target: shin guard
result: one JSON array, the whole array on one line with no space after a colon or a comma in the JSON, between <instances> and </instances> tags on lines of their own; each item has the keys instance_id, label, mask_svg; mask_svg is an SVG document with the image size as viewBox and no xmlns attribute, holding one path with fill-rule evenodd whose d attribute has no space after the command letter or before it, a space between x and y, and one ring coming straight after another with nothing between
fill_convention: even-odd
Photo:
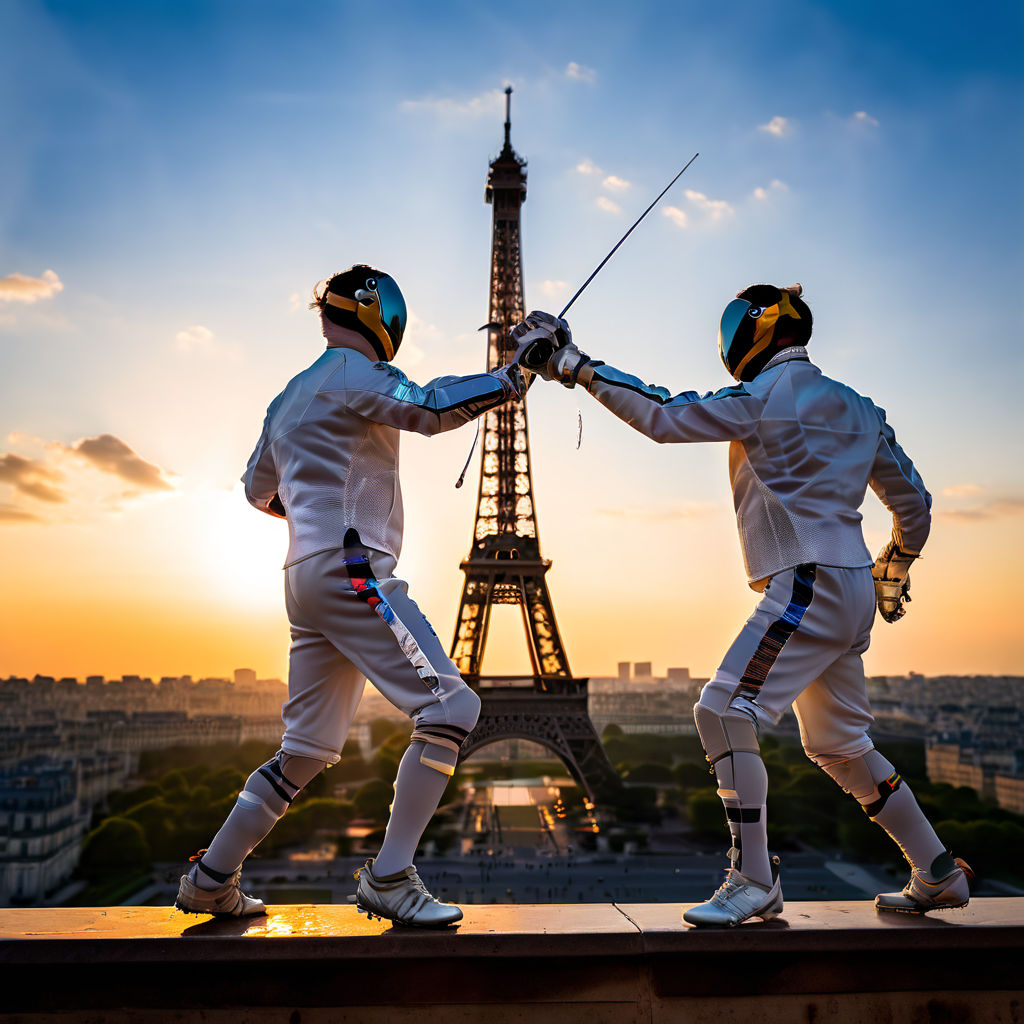
<instances>
[{"instance_id":1,"label":"shin guard","mask_svg":"<svg viewBox=\"0 0 1024 1024\"><path fill-rule=\"evenodd\" d=\"M468 735L468 731L456 726L430 723L416 727L409 740L422 743L423 747L419 757L420 763L448 777L454 774L462 744Z\"/></svg>"},{"instance_id":2,"label":"shin guard","mask_svg":"<svg viewBox=\"0 0 1024 1024\"><path fill-rule=\"evenodd\" d=\"M741 707L731 704L722 715L699 701L694 710L697 729L708 760L715 772L718 783L718 795L722 799L732 840L730 859L734 867L745 876L770 887L772 883L771 867L767 849L766 824L767 775L760 753L755 722L751 714Z\"/></svg>"}]
</instances>

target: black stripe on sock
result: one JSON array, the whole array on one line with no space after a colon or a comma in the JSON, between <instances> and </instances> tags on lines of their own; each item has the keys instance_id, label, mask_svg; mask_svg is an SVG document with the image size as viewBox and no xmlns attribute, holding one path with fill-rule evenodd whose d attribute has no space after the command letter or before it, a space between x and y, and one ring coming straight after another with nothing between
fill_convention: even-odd
<instances>
[{"instance_id":1,"label":"black stripe on sock","mask_svg":"<svg viewBox=\"0 0 1024 1024\"><path fill-rule=\"evenodd\" d=\"M266 766L261 766L257 771L268 783L272 787L279 797L289 805L293 799L279 783L272 772L268 770Z\"/></svg>"},{"instance_id":2,"label":"black stripe on sock","mask_svg":"<svg viewBox=\"0 0 1024 1024\"><path fill-rule=\"evenodd\" d=\"M752 807L741 808L733 806L726 807L727 818L730 822L747 823L755 823L761 820L761 811L760 807Z\"/></svg>"},{"instance_id":3,"label":"black stripe on sock","mask_svg":"<svg viewBox=\"0 0 1024 1024\"><path fill-rule=\"evenodd\" d=\"M223 873L213 869L208 866L201 859L196 862L198 868L204 872L209 877L213 880L221 884L225 884L232 876L234 872Z\"/></svg>"},{"instance_id":4,"label":"black stripe on sock","mask_svg":"<svg viewBox=\"0 0 1024 1024\"><path fill-rule=\"evenodd\" d=\"M900 786L903 778L895 771L891 776L877 785L879 797L871 803L863 806L867 815L872 819L881 812L889 798Z\"/></svg>"},{"instance_id":5,"label":"black stripe on sock","mask_svg":"<svg viewBox=\"0 0 1024 1024\"><path fill-rule=\"evenodd\" d=\"M445 726L428 725L424 726L418 726L415 731L420 734L430 735L451 740L461 744L468 735L467 731L457 727L451 726Z\"/></svg>"},{"instance_id":6,"label":"black stripe on sock","mask_svg":"<svg viewBox=\"0 0 1024 1024\"><path fill-rule=\"evenodd\" d=\"M268 768L272 773L297 792L301 787L295 784L285 776L279 762L278 758L275 758L265 764L263 767Z\"/></svg>"}]
</instances>

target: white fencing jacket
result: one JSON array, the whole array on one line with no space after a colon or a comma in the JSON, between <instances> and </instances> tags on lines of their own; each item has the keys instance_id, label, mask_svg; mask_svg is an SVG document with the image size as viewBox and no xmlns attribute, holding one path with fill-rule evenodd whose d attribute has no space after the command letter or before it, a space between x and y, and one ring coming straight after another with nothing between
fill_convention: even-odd
<instances>
[{"instance_id":1,"label":"white fencing jacket","mask_svg":"<svg viewBox=\"0 0 1024 1024\"><path fill-rule=\"evenodd\" d=\"M295 376L269 406L261 436L242 478L249 503L269 514L287 518L290 538L286 566L321 551L341 547L347 528L356 528L364 545L399 558L403 529L403 507L398 473L400 429L430 435L456 427L517 395L504 371L435 378L421 388L390 363L376 362L349 348L330 348L308 368Z\"/></svg>"},{"instance_id":2,"label":"white fencing jacket","mask_svg":"<svg viewBox=\"0 0 1024 1024\"><path fill-rule=\"evenodd\" d=\"M699 397L695 391L674 395L606 365L591 363L583 367L577 380L606 407L643 434L659 442L730 441L729 466L739 533L748 579L753 585L779 572L805 563L854 568L873 564L863 538L859 509L869 484L893 515L893 538L905 552L919 554L929 533L931 498L915 468L897 442L882 410L847 386L826 377L808 359L805 347L788 347L777 354L754 380Z\"/></svg>"}]
</instances>

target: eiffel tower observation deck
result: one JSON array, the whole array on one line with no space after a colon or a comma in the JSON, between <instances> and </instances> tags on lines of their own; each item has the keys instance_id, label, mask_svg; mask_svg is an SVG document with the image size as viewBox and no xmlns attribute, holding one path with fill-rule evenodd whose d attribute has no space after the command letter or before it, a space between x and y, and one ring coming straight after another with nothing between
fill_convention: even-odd
<instances>
[{"instance_id":1,"label":"eiffel tower observation deck","mask_svg":"<svg viewBox=\"0 0 1024 1024\"><path fill-rule=\"evenodd\" d=\"M541 555L530 462L526 400L487 413L483 423L480 479L470 554L461 564L465 579L450 657L469 684L478 691L484 704L479 722L463 748L463 757L499 739L520 738L536 741L555 753L591 799L619 785L587 712L587 679L573 677L545 577L552 563ZM487 369L511 362L515 349L508 332L525 314L520 212L526 197L526 161L515 152L511 142L511 87L507 88L503 148L490 164L484 199L492 206L492 235L487 340ZM520 677L485 677L481 672L493 606L511 605L520 607L532 674Z\"/></svg>"}]
</instances>

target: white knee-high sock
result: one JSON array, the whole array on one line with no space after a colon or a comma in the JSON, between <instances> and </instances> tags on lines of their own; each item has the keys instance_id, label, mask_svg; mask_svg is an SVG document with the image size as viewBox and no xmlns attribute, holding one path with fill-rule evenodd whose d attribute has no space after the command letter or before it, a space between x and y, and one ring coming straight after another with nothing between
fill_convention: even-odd
<instances>
[{"instance_id":1,"label":"white knee-high sock","mask_svg":"<svg viewBox=\"0 0 1024 1024\"><path fill-rule=\"evenodd\" d=\"M420 762L427 744L418 741L410 744L400 763L395 784L395 794L383 844L373 864L373 875L379 877L395 874L412 865L420 838L436 809L450 777L447 773ZM458 754L431 745L427 758L439 762L450 761L453 768Z\"/></svg>"},{"instance_id":2,"label":"white knee-high sock","mask_svg":"<svg viewBox=\"0 0 1024 1024\"><path fill-rule=\"evenodd\" d=\"M211 891L220 887L241 865L245 859L266 836L287 809L295 795L324 768L324 762L279 753L250 776L230 813L199 862L194 865L189 877L197 887Z\"/></svg>"},{"instance_id":3,"label":"white knee-high sock","mask_svg":"<svg viewBox=\"0 0 1024 1024\"><path fill-rule=\"evenodd\" d=\"M932 865L947 851L921 809L909 786L900 777L889 761L876 749L865 754L865 761L881 792L885 792L886 783L880 780L896 779L896 788L890 792L880 809L865 807L873 820L885 830L899 846L911 866L929 878ZM937 867L942 870L942 861Z\"/></svg>"},{"instance_id":4,"label":"white knee-high sock","mask_svg":"<svg viewBox=\"0 0 1024 1024\"><path fill-rule=\"evenodd\" d=\"M718 761L715 766L720 795L725 806L733 847L740 855L733 861L741 874L769 888L773 883L767 847L766 820L767 773L761 755L751 752L734 752Z\"/></svg>"},{"instance_id":5,"label":"white knee-high sock","mask_svg":"<svg viewBox=\"0 0 1024 1024\"><path fill-rule=\"evenodd\" d=\"M855 797L874 822L883 828L898 845L911 866L928 880L935 881L949 874L956 866L925 816L908 785L903 781L892 765L879 751L872 749L860 758L823 767L845 791Z\"/></svg>"}]
</instances>

